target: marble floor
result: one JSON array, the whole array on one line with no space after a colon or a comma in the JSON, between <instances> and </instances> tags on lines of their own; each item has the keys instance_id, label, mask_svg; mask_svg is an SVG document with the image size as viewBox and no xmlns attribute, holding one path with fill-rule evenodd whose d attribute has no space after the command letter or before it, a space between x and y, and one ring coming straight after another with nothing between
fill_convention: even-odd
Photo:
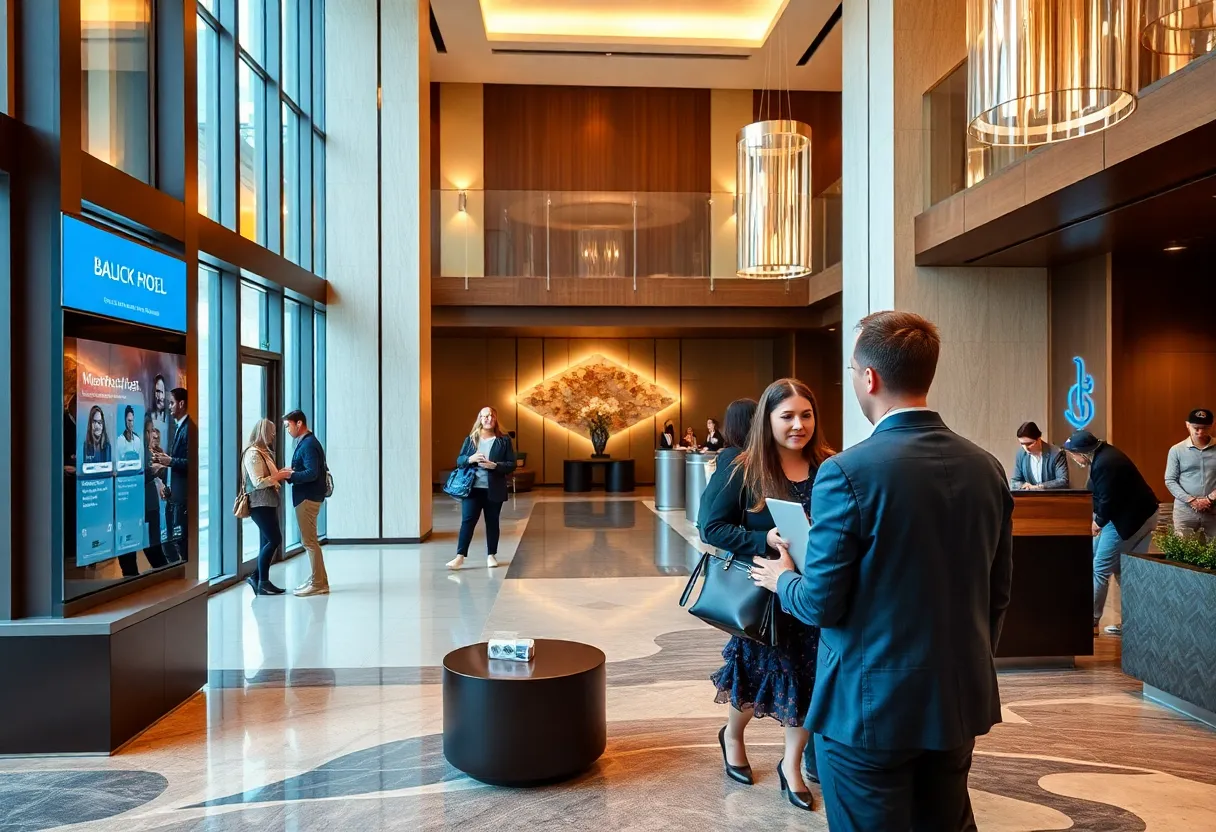
<instances>
[{"instance_id":1,"label":"marble floor","mask_svg":"<svg viewBox=\"0 0 1216 832\"><path fill-rule=\"evenodd\" d=\"M323 598L255 598L243 584L210 599L210 682L207 688L113 757L0 759L0 830L88 829L109 832L156 830L513 830L518 829L679 830L827 829L823 812L801 813L782 801L772 771L781 753L781 731L767 719L748 728L749 754L760 781L750 789L724 779L716 735L724 714L708 681L725 638L679 609L677 599L697 556L696 533L678 513L657 513L649 496L578 498L543 490L513 498L505 509L499 570L485 568L480 534L465 569L455 574L443 568L454 549L459 506L445 498L435 501L435 538L417 546L330 548L326 554L334 593ZM979 828L988 832L1043 830L1216 830L1216 732L1141 698L1138 684L1118 672L1116 639L1101 638L1097 658L1069 671L1003 673L1001 679L1004 722L978 741L971 786ZM589 772L565 784L530 790L498 789L472 781L448 765L442 756L440 666L444 653L498 631L593 642L608 656L608 751ZM307 564L298 558L273 568L276 584L298 584Z\"/></svg>"}]
</instances>

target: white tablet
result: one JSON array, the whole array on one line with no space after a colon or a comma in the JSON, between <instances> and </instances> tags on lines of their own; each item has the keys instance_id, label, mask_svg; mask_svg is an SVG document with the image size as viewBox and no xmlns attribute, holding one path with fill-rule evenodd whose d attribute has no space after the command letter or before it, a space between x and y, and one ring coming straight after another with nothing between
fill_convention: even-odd
<instances>
[{"instance_id":1,"label":"white tablet","mask_svg":"<svg viewBox=\"0 0 1216 832\"><path fill-rule=\"evenodd\" d=\"M805 570L806 557L810 525L801 503L774 499L766 499L766 504L775 522L781 537L789 542L791 556L800 574Z\"/></svg>"}]
</instances>

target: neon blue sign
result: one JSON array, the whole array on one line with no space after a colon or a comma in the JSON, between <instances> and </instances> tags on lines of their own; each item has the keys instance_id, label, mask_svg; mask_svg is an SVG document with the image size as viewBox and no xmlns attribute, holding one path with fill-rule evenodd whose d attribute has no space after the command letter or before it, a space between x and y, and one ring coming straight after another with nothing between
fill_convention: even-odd
<instances>
[{"instance_id":1,"label":"neon blue sign","mask_svg":"<svg viewBox=\"0 0 1216 832\"><path fill-rule=\"evenodd\" d=\"M1093 376L1087 373L1084 359L1080 357L1074 357L1073 361L1077 371L1076 382L1070 389L1068 395L1068 407L1064 412L1065 418L1075 430L1082 430L1092 421L1095 415L1095 403L1092 395L1095 389L1095 382Z\"/></svg>"}]
</instances>

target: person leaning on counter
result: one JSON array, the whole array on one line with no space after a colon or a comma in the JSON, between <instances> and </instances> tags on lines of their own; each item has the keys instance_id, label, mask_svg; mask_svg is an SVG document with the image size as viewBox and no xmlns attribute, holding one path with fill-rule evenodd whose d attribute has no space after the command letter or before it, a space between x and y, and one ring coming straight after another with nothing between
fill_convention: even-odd
<instances>
[{"instance_id":1,"label":"person leaning on counter","mask_svg":"<svg viewBox=\"0 0 1216 832\"><path fill-rule=\"evenodd\" d=\"M1069 475L1066 456L1062 450L1048 444L1042 437L1042 433L1033 420L1022 424L1018 429L1016 435L1021 447L1016 459L1011 485L1013 490L1044 490L1065 489L1069 488Z\"/></svg>"},{"instance_id":2,"label":"person leaning on counter","mask_svg":"<svg viewBox=\"0 0 1216 832\"><path fill-rule=\"evenodd\" d=\"M1173 525L1178 534L1195 534L1201 529L1209 541L1216 540L1216 443L1212 440L1213 411L1205 409L1196 409L1189 414L1186 421L1189 437L1169 450L1165 478L1166 487L1175 498L1173 510Z\"/></svg>"}]
</instances>

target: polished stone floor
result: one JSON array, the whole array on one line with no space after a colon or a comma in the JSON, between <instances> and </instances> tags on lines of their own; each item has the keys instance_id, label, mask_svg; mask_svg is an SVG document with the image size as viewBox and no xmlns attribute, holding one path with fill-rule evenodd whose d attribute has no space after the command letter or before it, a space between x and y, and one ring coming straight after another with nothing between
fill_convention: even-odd
<instances>
[{"instance_id":1,"label":"polished stone floor","mask_svg":"<svg viewBox=\"0 0 1216 832\"><path fill-rule=\"evenodd\" d=\"M697 555L695 531L676 513L657 514L648 496L575 498L547 491L516 497L505 509L500 569L487 570L479 554L480 535L465 569L455 574L443 568L454 549L459 507L448 499L436 500L436 536L425 545L327 550L333 593L321 598L254 598L243 584L210 600L211 679L208 688L112 758L0 759L0 830L84 829L119 832L154 830L484 830L827 829L822 809L806 815L781 802L772 771L780 754L781 733L769 720L749 727L750 756L760 782L750 789L725 780L715 734L724 716L706 677L716 668L724 638L679 609L676 602ZM1141 699L1139 685L1117 671L1118 640L1103 637L1096 658L1070 671L1005 673L1000 676L1005 722L978 743L971 784L978 822L984 832L1031 830L1216 830L1216 731ZM591 642L608 656L609 750L591 771L568 783L536 790L499 789L474 783L442 758L440 664L444 653L497 631ZM303 559L274 567L275 581L290 585L302 579Z\"/></svg>"}]
</instances>

